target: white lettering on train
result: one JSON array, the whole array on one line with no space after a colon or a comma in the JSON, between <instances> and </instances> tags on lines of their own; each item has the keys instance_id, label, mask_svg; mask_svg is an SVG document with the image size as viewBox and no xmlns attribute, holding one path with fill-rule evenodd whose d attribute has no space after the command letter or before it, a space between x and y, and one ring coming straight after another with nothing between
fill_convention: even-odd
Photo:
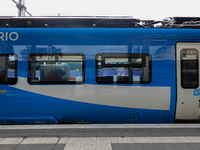
<instances>
[{"instance_id":1,"label":"white lettering on train","mask_svg":"<svg viewBox=\"0 0 200 150\"><path fill-rule=\"evenodd\" d=\"M12 41L16 41L19 37L18 33L14 32L9 33L7 32L3 33L5 32L0 32L0 38L2 41L6 41L11 40Z\"/></svg>"}]
</instances>

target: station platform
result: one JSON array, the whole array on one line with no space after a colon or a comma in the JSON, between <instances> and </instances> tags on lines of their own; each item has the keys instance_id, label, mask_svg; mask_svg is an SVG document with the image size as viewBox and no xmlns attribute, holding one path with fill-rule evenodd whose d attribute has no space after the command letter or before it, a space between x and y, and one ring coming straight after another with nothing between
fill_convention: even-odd
<instances>
[{"instance_id":1,"label":"station platform","mask_svg":"<svg viewBox=\"0 0 200 150\"><path fill-rule=\"evenodd\" d=\"M200 124L59 124L57 125L0 125L0 150L200 150Z\"/></svg>"}]
</instances>

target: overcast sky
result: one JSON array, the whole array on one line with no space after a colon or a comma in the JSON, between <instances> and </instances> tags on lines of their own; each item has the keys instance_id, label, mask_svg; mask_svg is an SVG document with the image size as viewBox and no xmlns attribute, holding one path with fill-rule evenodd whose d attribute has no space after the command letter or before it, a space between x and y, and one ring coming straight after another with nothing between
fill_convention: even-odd
<instances>
[{"instance_id":1,"label":"overcast sky","mask_svg":"<svg viewBox=\"0 0 200 150\"><path fill-rule=\"evenodd\" d=\"M27 8L28 12L29 12L34 16L58 16L58 12L62 16L131 16L134 18L143 19L161 20L167 17L176 16L191 16L200 17L200 0L25 0L25 4ZM15 4L12 0L0 0L0 5L1 7L0 12L0 16L18 16L18 11ZM28 16L28 14L25 15ZM17 1L19 0L14 0Z\"/></svg>"}]
</instances>

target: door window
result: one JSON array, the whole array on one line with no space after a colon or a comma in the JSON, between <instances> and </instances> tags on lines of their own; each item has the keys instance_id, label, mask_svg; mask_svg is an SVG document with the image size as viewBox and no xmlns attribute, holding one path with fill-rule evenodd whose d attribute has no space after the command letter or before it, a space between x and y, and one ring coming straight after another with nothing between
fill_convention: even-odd
<instances>
[{"instance_id":1,"label":"door window","mask_svg":"<svg viewBox=\"0 0 200 150\"><path fill-rule=\"evenodd\" d=\"M182 50L181 51L181 82L181 86L184 88L197 88L199 87L199 83L198 64L198 51L195 49L184 49Z\"/></svg>"}]
</instances>

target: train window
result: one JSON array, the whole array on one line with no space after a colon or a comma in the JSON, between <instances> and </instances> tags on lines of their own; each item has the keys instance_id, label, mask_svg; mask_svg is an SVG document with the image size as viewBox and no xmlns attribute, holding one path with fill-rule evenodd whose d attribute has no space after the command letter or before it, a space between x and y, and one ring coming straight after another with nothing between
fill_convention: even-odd
<instances>
[{"instance_id":1,"label":"train window","mask_svg":"<svg viewBox=\"0 0 200 150\"><path fill-rule=\"evenodd\" d=\"M199 83L198 64L198 51L195 49L185 49L181 50L181 86L184 88L197 88L199 87Z\"/></svg>"},{"instance_id":2,"label":"train window","mask_svg":"<svg viewBox=\"0 0 200 150\"><path fill-rule=\"evenodd\" d=\"M31 84L80 84L84 83L85 77L84 73L85 57L83 54L30 54L28 58L29 59L28 64L28 82Z\"/></svg>"},{"instance_id":3,"label":"train window","mask_svg":"<svg viewBox=\"0 0 200 150\"><path fill-rule=\"evenodd\" d=\"M147 84L151 82L151 71L151 55L147 54L126 54L122 53L118 54L107 54L103 53L105 54L97 54L96 57L96 81L97 83L120 84Z\"/></svg>"},{"instance_id":4,"label":"train window","mask_svg":"<svg viewBox=\"0 0 200 150\"><path fill-rule=\"evenodd\" d=\"M0 84L16 84L17 82L17 55L13 54L0 54Z\"/></svg>"}]
</instances>

